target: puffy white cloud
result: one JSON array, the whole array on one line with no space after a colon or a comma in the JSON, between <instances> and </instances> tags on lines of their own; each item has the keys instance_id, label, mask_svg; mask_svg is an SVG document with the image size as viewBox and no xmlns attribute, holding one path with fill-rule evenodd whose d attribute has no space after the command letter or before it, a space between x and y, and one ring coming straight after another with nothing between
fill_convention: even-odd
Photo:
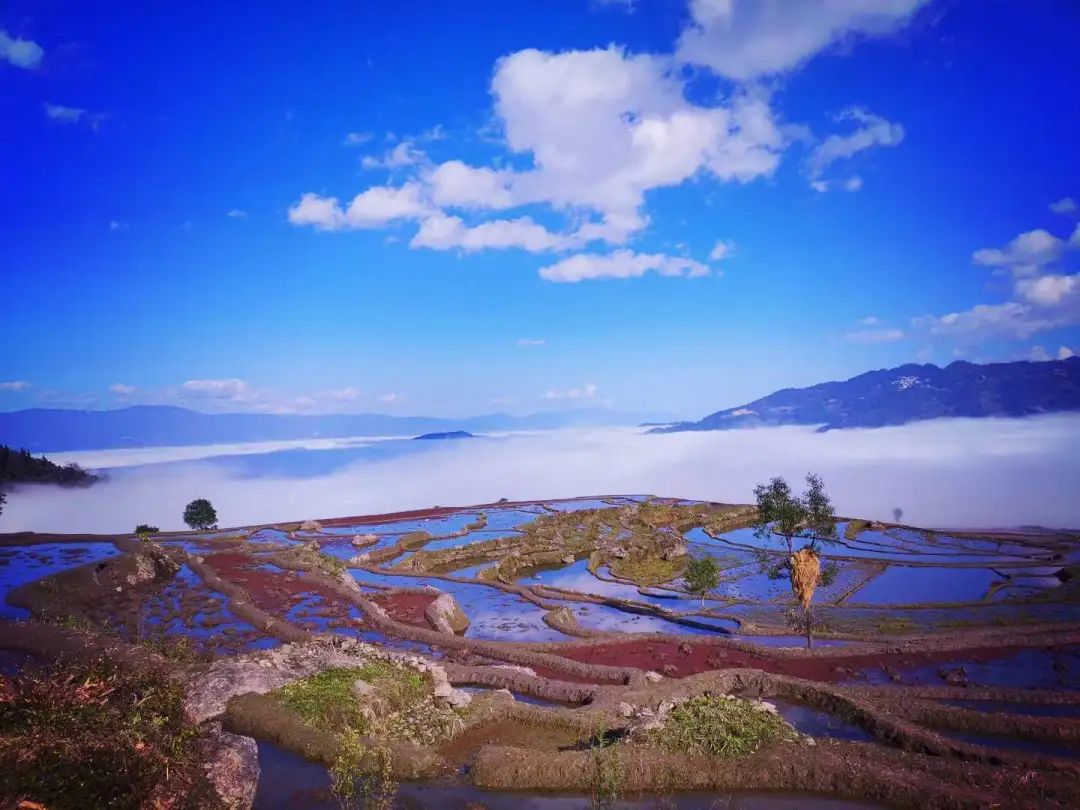
<instances>
[{"instance_id":1,"label":"puffy white cloud","mask_svg":"<svg viewBox=\"0 0 1080 810\"><path fill-rule=\"evenodd\" d=\"M690 0L691 25L682 33L676 55L682 61L708 66L718 73L736 80L744 80L790 70L836 42L853 35L879 35L892 32L905 23L926 0L743 0Z\"/></svg>"},{"instance_id":2,"label":"puffy white cloud","mask_svg":"<svg viewBox=\"0 0 1080 810\"><path fill-rule=\"evenodd\" d=\"M407 399L404 394L391 392L383 394L379 398L379 400L382 404L391 405L399 404L403 402Z\"/></svg>"},{"instance_id":3,"label":"puffy white cloud","mask_svg":"<svg viewBox=\"0 0 1080 810\"><path fill-rule=\"evenodd\" d=\"M866 316L858 320L857 323L862 326L876 326L881 324L881 321L878 317L870 315L872 316Z\"/></svg>"},{"instance_id":4,"label":"puffy white cloud","mask_svg":"<svg viewBox=\"0 0 1080 810\"><path fill-rule=\"evenodd\" d=\"M109 392L122 396L127 396L136 393L137 388L128 384L116 383L109 387Z\"/></svg>"},{"instance_id":5,"label":"puffy white cloud","mask_svg":"<svg viewBox=\"0 0 1080 810\"><path fill-rule=\"evenodd\" d=\"M546 340L538 338L520 338L516 341L516 345L520 347L542 347L546 345Z\"/></svg>"},{"instance_id":6,"label":"puffy white cloud","mask_svg":"<svg viewBox=\"0 0 1080 810\"><path fill-rule=\"evenodd\" d=\"M548 389L540 398L545 401L575 400L594 399L599 391L599 387L595 384L589 383L579 388L563 389Z\"/></svg>"},{"instance_id":7,"label":"puffy white cloud","mask_svg":"<svg viewBox=\"0 0 1080 810\"><path fill-rule=\"evenodd\" d=\"M0 29L0 60L4 60L17 67L25 69L35 69L40 65L44 55L44 51L35 41L10 36L5 30Z\"/></svg>"},{"instance_id":8,"label":"puffy white cloud","mask_svg":"<svg viewBox=\"0 0 1080 810\"><path fill-rule=\"evenodd\" d=\"M1052 212L1060 214L1069 214L1080 210L1080 207L1075 200L1070 197L1064 197L1051 204L1049 208Z\"/></svg>"},{"instance_id":9,"label":"puffy white cloud","mask_svg":"<svg viewBox=\"0 0 1080 810\"><path fill-rule=\"evenodd\" d=\"M1005 268L1018 276L1029 275L1036 272L1042 267L1059 259L1066 243L1042 228L1022 233L1016 237L1004 248L985 248L975 251L972 256L973 262L978 265Z\"/></svg>"},{"instance_id":10,"label":"puffy white cloud","mask_svg":"<svg viewBox=\"0 0 1080 810\"><path fill-rule=\"evenodd\" d=\"M451 160L435 166L424 174L424 181L429 188L433 203L441 207L483 208L496 209L509 207L514 203L510 187L513 178L513 172L482 167L470 166L459 160Z\"/></svg>"},{"instance_id":11,"label":"puffy white cloud","mask_svg":"<svg viewBox=\"0 0 1080 810\"><path fill-rule=\"evenodd\" d=\"M1062 360L1077 356L1078 351L1064 345L1059 347L1057 354L1057 359Z\"/></svg>"},{"instance_id":12,"label":"puffy white cloud","mask_svg":"<svg viewBox=\"0 0 1080 810\"><path fill-rule=\"evenodd\" d=\"M235 401L246 401L258 397L250 386L245 380L234 378L214 379L189 380L180 385L180 396L188 398L211 399L219 399Z\"/></svg>"},{"instance_id":13,"label":"puffy white cloud","mask_svg":"<svg viewBox=\"0 0 1080 810\"><path fill-rule=\"evenodd\" d=\"M16 392L28 389L33 386L30 382L23 380L16 380L14 381L0 382L0 391L5 391Z\"/></svg>"},{"instance_id":14,"label":"puffy white cloud","mask_svg":"<svg viewBox=\"0 0 1080 810\"><path fill-rule=\"evenodd\" d=\"M718 240L712 249L709 254L709 259L713 261L719 261L723 260L731 255L735 247L735 243L730 240Z\"/></svg>"},{"instance_id":15,"label":"puffy white cloud","mask_svg":"<svg viewBox=\"0 0 1080 810\"><path fill-rule=\"evenodd\" d=\"M572 243L569 238L552 232L527 216L511 220L491 220L472 227L468 226L458 217L437 214L424 220L409 245L414 248L423 247L440 250L459 248L468 252L489 249L519 248L532 252L542 252L566 248Z\"/></svg>"},{"instance_id":16,"label":"puffy white cloud","mask_svg":"<svg viewBox=\"0 0 1080 810\"><path fill-rule=\"evenodd\" d=\"M648 55L631 55L614 46L604 49L555 53L525 49L499 60L492 82L496 113L503 125L508 146L515 152L532 154L534 168L516 175L513 185L517 202L546 202L558 207L580 206L604 213L632 214L639 208L647 190L678 185L701 171L726 181L746 182L774 172L784 140L765 99L748 95L736 96L728 106L700 107L686 100L684 80L670 70L666 60Z\"/></svg>"},{"instance_id":17,"label":"puffy white cloud","mask_svg":"<svg viewBox=\"0 0 1080 810\"><path fill-rule=\"evenodd\" d=\"M555 282L576 282L590 279L639 277L650 271L666 276L696 277L709 275L710 269L705 265L692 259L664 254L645 254L623 249L605 255L597 254L576 254L541 269L538 274L544 279Z\"/></svg>"},{"instance_id":18,"label":"puffy white cloud","mask_svg":"<svg viewBox=\"0 0 1080 810\"><path fill-rule=\"evenodd\" d=\"M239 219L247 218L248 215L246 211L239 209L232 209L225 214L231 218L241 218Z\"/></svg>"},{"instance_id":19,"label":"puffy white cloud","mask_svg":"<svg viewBox=\"0 0 1080 810\"><path fill-rule=\"evenodd\" d=\"M417 219L432 213L432 209L423 197L421 186L413 181L399 187L379 186L372 187L354 197L347 209L343 209L337 197L326 197L313 193L306 193L288 210L288 220L295 225L309 225L319 230L365 229L382 227L396 220Z\"/></svg>"},{"instance_id":20,"label":"puffy white cloud","mask_svg":"<svg viewBox=\"0 0 1080 810\"><path fill-rule=\"evenodd\" d=\"M851 342L866 343L873 343L894 342L904 339L905 333L899 329L867 329L863 330L850 331L844 335L845 339Z\"/></svg>"},{"instance_id":21,"label":"puffy white cloud","mask_svg":"<svg viewBox=\"0 0 1080 810\"><path fill-rule=\"evenodd\" d=\"M904 130L902 126L860 108L849 108L836 117L838 121L853 121L856 125L855 131L845 135L832 134L813 149L809 158L808 165L812 181L817 181L829 166L838 161L848 159L861 152L879 146L896 146L903 140ZM850 191L858 190L862 184L861 178L852 177L843 184L844 189ZM825 184L815 185L811 182L816 191L825 191L829 187Z\"/></svg>"},{"instance_id":22,"label":"puffy white cloud","mask_svg":"<svg viewBox=\"0 0 1080 810\"><path fill-rule=\"evenodd\" d=\"M1023 279L1019 280L1016 285L1016 291L1023 300L1042 306L1049 307L1059 306L1071 297L1080 297L1080 274L1074 275L1062 275L1048 274L1037 278Z\"/></svg>"}]
</instances>

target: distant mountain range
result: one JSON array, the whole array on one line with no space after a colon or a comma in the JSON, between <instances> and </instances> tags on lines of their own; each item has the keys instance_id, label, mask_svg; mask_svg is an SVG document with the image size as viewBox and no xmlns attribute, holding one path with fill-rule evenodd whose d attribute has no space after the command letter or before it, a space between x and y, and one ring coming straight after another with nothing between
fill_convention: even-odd
<instances>
[{"instance_id":1,"label":"distant mountain range","mask_svg":"<svg viewBox=\"0 0 1080 810\"><path fill-rule=\"evenodd\" d=\"M114 410L86 411L60 409L32 409L0 413L0 443L38 453L157 446L177 446L364 436L399 436L409 438L422 434L463 430L481 432L634 425L646 420L660 420L664 416L653 413L624 413L601 409L579 409L515 416L499 413L460 419L425 417L403 417L375 414L331 415L208 414L171 406L137 406Z\"/></svg>"},{"instance_id":2,"label":"distant mountain range","mask_svg":"<svg viewBox=\"0 0 1080 810\"><path fill-rule=\"evenodd\" d=\"M890 369L867 372L845 381L826 382L802 389L785 389L749 403L713 413L696 422L685 422L654 428L651 433L713 430L782 425L819 425L824 429L887 426L943 417L1015 417L1045 413L1080 410L1080 356L1057 361L980 364L959 361L942 368L932 365L909 364Z\"/></svg>"}]
</instances>

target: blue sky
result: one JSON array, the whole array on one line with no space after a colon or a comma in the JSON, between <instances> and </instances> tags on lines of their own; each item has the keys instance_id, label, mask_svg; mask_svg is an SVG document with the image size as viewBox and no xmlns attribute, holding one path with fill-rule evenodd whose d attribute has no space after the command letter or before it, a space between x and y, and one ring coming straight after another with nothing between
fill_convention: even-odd
<instances>
[{"instance_id":1,"label":"blue sky","mask_svg":"<svg viewBox=\"0 0 1080 810\"><path fill-rule=\"evenodd\" d=\"M13 1L0 9L0 258L7 339L0 360L0 407L100 407L166 402L207 410L461 414L594 406L698 416L769 392L912 361L1043 359L1080 352L1080 48L1080 7L1070 0L807 0L796 8L777 0L681 0L417 3L272 2L143 4Z\"/></svg>"}]
</instances>

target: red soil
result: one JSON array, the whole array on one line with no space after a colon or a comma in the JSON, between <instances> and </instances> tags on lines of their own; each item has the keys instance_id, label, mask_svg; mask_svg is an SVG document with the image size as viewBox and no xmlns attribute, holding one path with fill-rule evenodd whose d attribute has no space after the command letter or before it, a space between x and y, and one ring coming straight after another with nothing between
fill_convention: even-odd
<instances>
[{"instance_id":1,"label":"red soil","mask_svg":"<svg viewBox=\"0 0 1080 810\"><path fill-rule=\"evenodd\" d=\"M348 616L348 605L331 589L312 579L291 571L276 571L258 570L256 561L244 554L224 552L207 556L204 561L224 579L245 589L257 607L275 616L282 616L297 603L314 594L322 596L322 605L318 612L328 617L343 618Z\"/></svg>"},{"instance_id":2,"label":"red soil","mask_svg":"<svg viewBox=\"0 0 1080 810\"><path fill-rule=\"evenodd\" d=\"M405 592L407 593L387 593L367 595L368 599L384 609L391 618L400 622L427 629L431 628L425 617L425 611L429 604L434 601L435 595L429 594Z\"/></svg>"},{"instance_id":3,"label":"red soil","mask_svg":"<svg viewBox=\"0 0 1080 810\"><path fill-rule=\"evenodd\" d=\"M905 652L856 655L770 656L705 643L657 641L632 641L575 647L557 651L558 655L583 663L616 666L628 666L661 672L668 666L667 675L680 678L714 669L750 668L818 681L833 682L850 679L854 673L864 669L904 670L944 661L986 661L1012 654L1017 648L1006 647L958 649L921 653Z\"/></svg>"},{"instance_id":4,"label":"red soil","mask_svg":"<svg viewBox=\"0 0 1080 810\"><path fill-rule=\"evenodd\" d=\"M447 516L464 511L471 512L496 509L511 509L519 507L541 505L550 501L540 500L510 501L499 503L476 504L467 506L439 507L372 515L320 519L319 523L324 526L355 525L413 520ZM550 499L551 502L594 500L620 496L603 495L601 496L585 496L563 499Z\"/></svg>"}]
</instances>

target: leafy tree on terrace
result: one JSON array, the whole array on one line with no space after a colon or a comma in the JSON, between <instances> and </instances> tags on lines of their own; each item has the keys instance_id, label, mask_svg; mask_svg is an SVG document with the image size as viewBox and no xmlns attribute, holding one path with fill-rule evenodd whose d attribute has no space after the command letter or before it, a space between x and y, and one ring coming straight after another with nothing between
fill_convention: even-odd
<instances>
[{"instance_id":1,"label":"leafy tree on terrace","mask_svg":"<svg viewBox=\"0 0 1080 810\"><path fill-rule=\"evenodd\" d=\"M136 526L134 533L139 535L146 534L152 534L157 533L160 531L159 527L143 523Z\"/></svg>"},{"instance_id":2,"label":"leafy tree on terrace","mask_svg":"<svg viewBox=\"0 0 1080 810\"><path fill-rule=\"evenodd\" d=\"M688 561L684 570L683 577L687 589L692 595L700 597L702 606L704 608L705 597L719 586L720 568L711 556L702 556Z\"/></svg>"},{"instance_id":3,"label":"leafy tree on terrace","mask_svg":"<svg viewBox=\"0 0 1080 810\"><path fill-rule=\"evenodd\" d=\"M838 542L835 512L820 477L809 473L806 478L807 489L802 496L794 495L788 483L781 477L775 477L769 483L756 486L757 514L754 524L754 535L761 540L768 543L775 535L784 539L787 553L786 558L778 559L776 554L763 549L758 557L761 568L771 577L778 579L787 576L790 580L793 593L803 607L803 618L808 647L812 647L812 616L811 603L814 590L819 583L836 575L834 570L822 570L819 549L821 543ZM797 552L793 545L797 539L809 541Z\"/></svg>"},{"instance_id":4,"label":"leafy tree on terrace","mask_svg":"<svg viewBox=\"0 0 1080 810\"><path fill-rule=\"evenodd\" d=\"M216 528L218 519L216 511L208 499L200 498L189 502L184 511L183 520L192 529L202 530Z\"/></svg>"}]
</instances>

